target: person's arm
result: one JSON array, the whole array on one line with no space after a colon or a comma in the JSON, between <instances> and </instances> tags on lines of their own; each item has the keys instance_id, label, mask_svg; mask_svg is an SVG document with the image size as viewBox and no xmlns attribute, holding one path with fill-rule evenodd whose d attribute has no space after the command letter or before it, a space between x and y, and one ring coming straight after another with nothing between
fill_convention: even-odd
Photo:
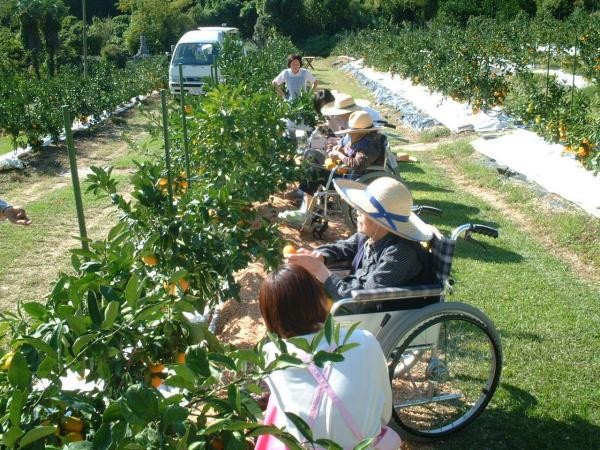
<instances>
[{"instance_id":1,"label":"person's arm","mask_svg":"<svg viewBox=\"0 0 600 450\"><path fill-rule=\"evenodd\" d=\"M320 246L315 250L325 256L325 264L346 261L352 261L358 250L359 241L361 237L359 233L356 233L349 238L344 240L340 240L334 243Z\"/></svg>"},{"instance_id":2,"label":"person's arm","mask_svg":"<svg viewBox=\"0 0 600 450\"><path fill-rule=\"evenodd\" d=\"M278 96L285 97L285 93L281 86L284 84L285 80L285 70L278 74L272 82L273 85Z\"/></svg>"},{"instance_id":3,"label":"person's arm","mask_svg":"<svg viewBox=\"0 0 600 450\"><path fill-rule=\"evenodd\" d=\"M26 214L25 210L22 208L14 207L2 200L0 200L0 220L7 220L14 224L27 226L31 224L32 222Z\"/></svg>"},{"instance_id":4,"label":"person's arm","mask_svg":"<svg viewBox=\"0 0 600 450\"><path fill-rule=\"evenodd\" d=\"M402 246L392 245L384 249L379 257L377 265L367 273L363 280L353 277L342 278L336 274L331 273L324 283L326 291L331 295L334 301L350 297L353 290L357 290L390 287L399 287L415 277L422 271L422 265L415 250L407 246Z\"/></svg>"}]
</instances>

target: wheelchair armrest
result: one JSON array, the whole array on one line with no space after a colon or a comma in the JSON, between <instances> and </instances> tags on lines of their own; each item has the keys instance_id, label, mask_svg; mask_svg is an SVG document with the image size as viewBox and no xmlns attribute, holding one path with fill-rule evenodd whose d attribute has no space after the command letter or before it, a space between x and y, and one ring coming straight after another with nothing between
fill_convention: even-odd
<instances>
[{"instance_id":1,"label":"wheelchair armrest","mask_svg":"<svg viewBox=\"0 0 600 450\"><path fill-rule=\"evenodd\" d=\"M332 307L330 313L334 316L336 311L345 305L375 303L404 299L430 297L439 297L444 293L444 286L439 282L438 284L432 284L404 287L386 288L382 288L363 290L355 290L351 292L352 298L346 298L335 302Z\"/></svg>"},{"instance_id":2,"label":"wheelchair armrest","mask_svg":"<svg viewBox=\"0 0 600 450\"><path fill-rule=\"evenodd\" d=\"M368 166L365 170L368 172L383 171L387 170L386 167L377 165L371 165L373 166Z\"/></svg>"},{"instance_id":3,"label":"wheelchair armrest","mask_svg":"<svg viewBox=\"0 0 600 450\"><path fill-rule=\"evenodd\" d=\"M363 290L356 290L352 291L352 299L361 302L380 301L393 300L405 298L440 296L443 292L443 286L440 284L430 284L426 285L422 285L405 287L382 288Z\"/></svg>"}]
</instances>

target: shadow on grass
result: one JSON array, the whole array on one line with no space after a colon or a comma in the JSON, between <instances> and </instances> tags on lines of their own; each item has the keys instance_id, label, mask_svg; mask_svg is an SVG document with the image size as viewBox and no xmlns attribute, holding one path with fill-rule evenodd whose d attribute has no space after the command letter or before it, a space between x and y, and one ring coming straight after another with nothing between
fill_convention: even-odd
<instances>
[{"instance_id":1,"label":"shadow on grass","mask_svg":"<svg viewBox=\"0 0 600 450\"><path fill-rule=\"evenodd\" d=\"M437 442L434 447L449 449L583 449L598 448L598 436L600 432L600 427L577 415L573 415L565 420L557 420L545 417L532 417L534 408L539 407L538 400L531 394L515 386L502 383L499 388L503 395L509 398L504 402L509 408L486 410L469 426L455 436L443 441Z\"/></svg>"}]
</instances>

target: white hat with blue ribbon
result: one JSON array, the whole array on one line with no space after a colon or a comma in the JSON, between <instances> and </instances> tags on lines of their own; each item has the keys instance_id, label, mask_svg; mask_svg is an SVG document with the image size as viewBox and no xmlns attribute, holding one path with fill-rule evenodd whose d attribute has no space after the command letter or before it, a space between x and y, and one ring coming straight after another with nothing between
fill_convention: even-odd
<instances>
[{"instance_id":1,"label":"white hat with blue ribbon","mask_svg":"<svg viewBox=\"0 0 600 450\"><path fill-rule=\"evenodd\" d=\"M334 179L334 187L345 201L365 214L392 233L413 241L429 241L433 235L433 228L421 220L417 215L412 212L413 200L409 189L401 182L393 178L384 176L376 179L367 185L349 179Z\"/></svg>"}]
</instances>

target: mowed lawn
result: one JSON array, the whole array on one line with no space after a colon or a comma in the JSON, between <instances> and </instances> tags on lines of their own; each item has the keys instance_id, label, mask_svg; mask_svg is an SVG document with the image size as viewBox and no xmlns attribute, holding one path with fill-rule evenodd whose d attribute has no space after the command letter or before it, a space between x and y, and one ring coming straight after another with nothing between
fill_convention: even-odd
<instances>
[{"instance_id":1,"label":"mowed lawn","mask_svg":"<svg viewBox=\"0 0 600 450\"><path fill-rule=\"evenodd\" d=\"M453 267L454 291L448 301L459 301L476 306L491 318L500 333L504 355L503 372L497 392L486 410L472 425L445 441L426 444L424 448L482 449L600 449L600 220L574 209L551 209L541 200L538 191L520 183L514 183L483 162L466 140L458 140L429 151L416 153L419 164L401 164L401 171L418 204L428 204L443 209L442 217L428 216L422 217L447 234L456 226L470 221L498 227L501 235L497 240L479 235L475 238L483 244L460 240ZM373 99L371 95L344 73L330 69L334 58L316 61L316 75L325 87L338 89L358 97ZM496 202L477 192L491 193ZM422 448L421 444L411 443L408 448Z\"/></svg>"},{"instance_id":2,"label":"mowed lawn","mask_svg":"<svg viewBox=\"0 0 600 450\"><path fill-rule=\"evenodd\" d=\"M454 184L440 162L457 155L488 174L482 179L473 178L472 183L494 182L499 176L494 170L480 164L467 141L460 141L420 155L421 164L402 164L402 173L415 198L415 202L440 207L444 211L442 216L425 218L446 233L461 223L474 222L494 226L500 229L500 238L475 237L484 245L461 240L458 245L453 270L455 289L447 300L465 302L481 309L492 319L501 335L504 354L504 365L500 385L488 409L468 428L447 441L439 444L440 448L472 449L489 448L559 448L587 449L600 448L600 392L598 380L600 373L600 286L597 280L582 276L577 270L540 243L538 232L525 231L511 215ZM530 219L544 221L555 215L553 231L544 225L544 232L564 237L574 223L585 223L588 229L578 233L582 240L589 242L587 250L595 253L595 257L580 256L589 264L596 264L600 249L600 222L576 212L537 211L537 217L532 211ZM500 198L516 189L513 185L496 191ZM467 168L460 176L474 176L473 168ZM528 196L528 187L519 187L522 196Z\"/></svg>"}]
</instances>

